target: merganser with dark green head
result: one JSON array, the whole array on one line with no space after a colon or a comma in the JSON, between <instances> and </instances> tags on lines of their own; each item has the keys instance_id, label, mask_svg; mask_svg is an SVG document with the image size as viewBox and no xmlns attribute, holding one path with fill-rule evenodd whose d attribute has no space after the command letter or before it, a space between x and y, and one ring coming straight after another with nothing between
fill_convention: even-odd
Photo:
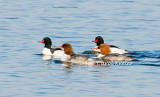
<instances>
[{"instance_id":1,"label":"merganser with dark green head","mask_svg":"<svg viewBox=\"0 0 160 97\"><path fill-rule=\"evenodd\" d=\"M43 37L43 40L37 42L42 43L46 44L45 45L42 52L43 55L48 55L59 56L63 56L64 53L65 52L58 48L51 48L52 44L52 42L50 38L49 37L45 37L44 39Z\"/></svg>"}]
</instances>

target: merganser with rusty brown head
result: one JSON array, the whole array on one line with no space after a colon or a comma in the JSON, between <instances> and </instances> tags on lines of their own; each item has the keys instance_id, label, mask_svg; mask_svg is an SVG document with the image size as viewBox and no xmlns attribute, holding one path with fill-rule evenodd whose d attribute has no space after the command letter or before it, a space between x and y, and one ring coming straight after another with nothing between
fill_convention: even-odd
<instances>
[{"instance_id":1,"label":"merganser with rusty brown head","mask_svg":"<svg viewBox=\"0 0 160 97\"><path fill-rule=\"evenodd\" d=\"M112 45L108 45L110 50L110 53L123 54L130 53L128 51L121 49L116 46ZM98 49L98 45L99 46L102 44L104 44L104 41L102 37L101 36L97 36L94 41L91 41L96 43L96 47L92 49L95 50L93 51L100 52L100 49Z\"/></svg>"},{"instance_id":2,"label":"merganser with rusty brown head","mask_svg":"<svg viewBox=\"0 0 160 97\"><path fill-rule=\"evenodd\" d=\"M48 55L59 56L59 57L63 56L64 52L64 51L58 48L51 48L52 44L52 42L50 38L48 37L44 37L43 40L37 42L42 43L46 44L45 45L42 52L43 55Z\"/></svg>"},{"instance_id":3,"label":"merganser with rusty brown head","mask_svg":"<svg viewBox=\"0 0 160 97\"><path fill-rule=\"evenodd\" d=\"M82 65L94 65L95 64L95 60L89 57L77 54L75 54L71 45L72 44L66 43L65 43L61 46L56 47L59 48L65 51L63 52L65 53L61 59L61 61L66 62L76 63Z\"/></svg>"},{"instance_id":4,"label":"merganser with rusty brown head","mask_svg":"<svg viewBox=\"0 0 160 97\"><path fill-rule=\"evenodd\" d=\"M105 62L112 61L133 61L136 60L130 57L126 56L125 56L121 54L115 54L111 53L110 46L106 44L100 44L98 47L99 50L100 48L100 53L97 57L101 60Z\"/></svg>"}]
</instances>

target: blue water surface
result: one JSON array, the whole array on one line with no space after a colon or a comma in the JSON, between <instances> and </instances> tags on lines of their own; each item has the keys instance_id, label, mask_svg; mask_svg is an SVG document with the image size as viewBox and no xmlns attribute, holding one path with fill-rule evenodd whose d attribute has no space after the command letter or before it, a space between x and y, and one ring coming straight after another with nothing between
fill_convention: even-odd
<instances>
[{"instance_id":1,"label":"blue water surface","mask_svg":"<svg viewBox=\"0 0 160 97\"><path fill-rule=\"evenodd\" d=\"M159 47L160 39L160 0L0 0L0 74L0 97L159 97L160 95L160 45ZM132 52L131 56L139 60L128 66L112 66L106 67L84 66L74 65L69 68L65 68L62 63L56 63L54 59L47 61L43 60L41 55L40 55L44 45L36 42L47 36L51 38L54 46L62 45L64 43L68 43L72 44L75 53L81 54L84 51L89 50L96 45L91 42L98 34L104 38L105 43L111 44L130 51Z\"/></svg>"}]
</instances>

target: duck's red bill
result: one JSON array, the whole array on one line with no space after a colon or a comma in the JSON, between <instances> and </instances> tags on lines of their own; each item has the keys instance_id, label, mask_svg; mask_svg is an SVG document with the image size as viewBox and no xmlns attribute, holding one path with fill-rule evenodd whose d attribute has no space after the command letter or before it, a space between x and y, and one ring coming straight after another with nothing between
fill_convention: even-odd
<instances>
[{"instance_id":1,"label":"duck's red bill","mask_svg":"<svg viewBox=\"0 0 160 97\"><path fill-rule=\"evenodd\" d=\"M55 48L63 49L62 48L64 47L60 46L55 46Z\"/></svg>"},{"instance_id":2,"label":"duck's red bill","mask_svg":"<svg viewBox=\"0 0 160 97\"><path fill-rule=\"evenodd\" d=\"M98 48L91 48L94 50L98 50Z\"/></svg>"},{"instance_id":3,"label":"duck's red bill","mask_svg":"<svg viewBox=\"0 0 160 97\"><path fill-rule=\"evenodd\" d=\"M97 43L99 41L97 40L93 41L91 41Z\"/></svg>"},{"instance_id":4,"label":"duck's red bill","mask_svg":"<svg viewBox=\"0 0 160 97\"><path fill-rule=\"evenodd\" d=\"M44 40L40 40L42 41L37 41L40 43L44 43Z\"/></svg>"}]
</instances>

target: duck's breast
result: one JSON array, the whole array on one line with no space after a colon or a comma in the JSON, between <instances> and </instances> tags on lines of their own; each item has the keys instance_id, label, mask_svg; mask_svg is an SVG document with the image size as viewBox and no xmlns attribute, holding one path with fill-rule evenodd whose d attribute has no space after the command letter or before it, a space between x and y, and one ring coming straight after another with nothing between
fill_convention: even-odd
<instances>
[{"instance_id":1,"label":"duck's breast","mask_svg":"<svg viewBox=\"0 0 160 97\"><path fill-rule=\"evenodd\" d=\"M45 55L52 55L51 51L49 51L51 50L47 48L43 48L42 54Z\"/></svg>"}]
</instances>

